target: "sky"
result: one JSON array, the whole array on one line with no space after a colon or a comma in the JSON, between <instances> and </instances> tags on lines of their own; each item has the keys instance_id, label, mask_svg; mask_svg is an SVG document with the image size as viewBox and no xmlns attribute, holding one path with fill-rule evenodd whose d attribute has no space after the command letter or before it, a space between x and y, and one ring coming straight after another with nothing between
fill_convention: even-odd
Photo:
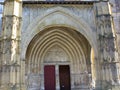
<instances>
[{"instance_id":1,"label":"sky","mask_svg":"<svg viewBox=\"0 0 120 90\"><path fill-rule=\"evenodd\" d=\"M5 0L0 0L0 2L3 2Z\"/></svg>"}]
</instances>

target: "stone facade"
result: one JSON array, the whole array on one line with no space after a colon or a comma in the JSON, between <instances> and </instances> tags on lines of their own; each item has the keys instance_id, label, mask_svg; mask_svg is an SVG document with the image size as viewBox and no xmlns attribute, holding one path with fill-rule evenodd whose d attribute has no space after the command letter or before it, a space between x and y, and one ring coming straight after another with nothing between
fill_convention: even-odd
<instances>
[{"instance_id":1,"label":"stone facade","mask_svg":"<svg viewBox=\"0 0 120 90\"><path fill-rule=\"evenodd\" d=\"M112 16L111 9L111 5L108 1L90 2L83 0L85 2L76 2L66 3L62 2L62 3L53 2L48 3L36 1L32 2L25 2L21 0L6 0L4 6L2 32L0 43L0 90L45 90L45 66L49 66L51 65L55 67L55 86L56 90L61 90L60 68L61 65L65 65L69 66L70 70L70 86L71 90L119 90L120 79L119 62L119 50L117 42L117 38L116 33L113 22L114 20Z\"/></svg>"}]
</instances>

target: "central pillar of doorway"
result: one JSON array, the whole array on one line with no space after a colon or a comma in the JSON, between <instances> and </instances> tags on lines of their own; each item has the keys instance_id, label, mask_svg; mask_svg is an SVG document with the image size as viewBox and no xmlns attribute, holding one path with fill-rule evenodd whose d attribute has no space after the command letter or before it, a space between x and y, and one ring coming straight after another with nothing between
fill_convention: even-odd
<instances>
[{"instance_id":1,"label":"central pillar of doorway","mask_svg":"<svg viewBox=\"0 0 120 90\"><path fill-rule=\"evenodd\" d=\"M55 65L56 77L56 90L60 90L60 86L58 85L60 85L59 81L60 83L59 78L59 65L57 64Z\"/></svg>"}]
</instances>

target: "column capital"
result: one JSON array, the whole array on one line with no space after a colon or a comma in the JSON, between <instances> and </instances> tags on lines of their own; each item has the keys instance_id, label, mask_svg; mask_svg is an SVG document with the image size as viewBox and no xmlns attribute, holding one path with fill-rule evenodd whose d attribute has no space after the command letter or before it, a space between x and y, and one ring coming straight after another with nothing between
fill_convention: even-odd
<instances>
[{"instance_id":1,"label":"column capital","mask_svg":"<svg viewBox=\"0 0 120 90\"><path fill-rule=\"evenodd\" d=\"M4 9L3 16L10 15L14 15L20 17L22 16L22 4L21 0L6 0L4 3Z\"/></svg>"},{"instance_id":2,"label":"column capital","mask_svg":"<svg viewBox=\"0 0 120 90\"><path fill-rule=\"evenodd\" d=\"M109 2L105 1L100 1L102 2L96 3L94 4L96 11L96 15L111 15L111 6Z\"/></svg>"}]
</instances>

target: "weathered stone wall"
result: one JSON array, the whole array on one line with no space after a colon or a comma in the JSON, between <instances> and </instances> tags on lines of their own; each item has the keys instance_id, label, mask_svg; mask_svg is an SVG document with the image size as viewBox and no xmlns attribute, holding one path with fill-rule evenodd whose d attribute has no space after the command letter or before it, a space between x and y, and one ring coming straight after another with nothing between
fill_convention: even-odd
<instances>
[{"instance_id":1,"label":"weathered stone wall","mask_svg":"<svg viewBox=\"0 0 120 90\"><path fill-rule=\"evenodd\" d=\"M3 9L3 5L0 5L0 37L1 37L2 25L2 17Z\"/></svg>"},{"instance_id":2,"label":"weathered stone wall","mask_svg":"<svg viewBox=\"0 0 120 90\"><path fill-rule=\"evenodd\" d=\"M63 17L59 15L61 17L57 17L55 14L56 17L52 17L54 16L54 13L58 12L59 14L59 12L64 14L68 14L69 17L69 13L71 15L70 18L71 21L72 17L76 18L78 20L82 20L80 19L84 20L84 22L93 30L91 31L90 32L95 32L90 34L92 34L91 36L97 37L96 36L96 34L93 34L96 32L95 18L91 18L94 17L94 13L93 6L87 5L89 6L85 5L75 5L77 6L73 5L72 6L62 5L26 5L24 6L23 7L23 16L22 33L22 51L24 51L26 47L25 47L24 43L30 43L25 41L29 35L33 32L35 34L31 34L33 35L38 34L36 33L40 31L40 27L43 27L47 25L49 26L50 25L55 25L59 24L56 22L60 22L61 24L65 24L65 22L68 23L68 21L71 26L76 26L75 22L74 24L69 22L67 18L67 21L66 18ZM49 15L50 17L50 20L47 21L38 26L38 25L42 19L47 18ZM32 29L33 27L33 29L38 28L37 32L33 31ZM30 28L30 26L32 26L30 32L28 31ZM31 39L35 36L31 36L29 39L29 42L31 37ZM52 20L54 20L54 22L49 22ZM50 16L51 14L53 16ZM66 21L64 22L65 19ZM89 32L88 30L85 31L88 31ZM23 55L22 56L23 58Z\"/></svg>"},{"instance_id":3,"label":"weathered stone wall","mask_svg":"<svg viewBox=\"0 0 120 90\"><path fill-rule=\"evenodd\" d=\"M112 12L114 23L114 27L116 31L117 39L118 46L119 54L120 57L120 0L110 0L110 2L112 6Z\"/></svg>"},{"instance_id":4,"label":"weathered stone wall","mask_svg":"<svg viewBox=\"0 0 120 90\"><path fill-rule=\"evenodd\" d=\"M40 43L38 47L42 46L42 45L41 41L45 39L47 35L40 38L36 38L35 36L40 32L45 30L51 27L66 27L67 33L71 33L69 37L75 37L76 40L78 40L78 36L80 36L80 39L83 40L80 44L80 45L83 43L85 47L82 47L83 51L87 48L88 43L84 43L88 40L89 43L94 50L95 57L93 58L95 59L91 64L95 63L93 70L94 68L95 74L96 74L94 79L97 84L96 85L96 90L101 90L101 88L104 90L110 89L112 85L113 85L117 84L119 77L117 76L119 73L118 68L119 68L117 64L115 63L118 63L117 56L117 48L115 40L116 38L115 32L113 26L113 20L110 12L109 4L104 2L95 3L94 5L44 5L37 5L23 5L22 24L22 29L20 28L21 24L21 12L20 7L17 7L18 3L14 5L8 1L5 5L3 24L4 38L0 41L2 41L2 44L0 44L0 53L4 58L0 59L0 60L4 61L1 66L2 66L2 75L0 78L2 77L2 85L5 87L2 89L6 90L9 90L10 86L6 89L4 89L6 87L5 83L6 84L12 85L13 90L15 88L17 84L16 85L15 81L19 84L18 87L20 90L19 85L25 84L24 83L25 78L24 74L25 70L24 62L28 62L26 60L26 55L27 55L33 58L28 58L32 61L28 63L34 72L33 68L37 69L36 68L36 63L39 67L40 65L41 64L36 62L39 61L40 56L36 57L39 53L43 54L43 52L37 52L37 50L40 51L39 48L35 49L38 41ZM115 26L118 38L118 44L119 42L119 27L118 22L119 15L117 11L119 11L119 8L115 9L114 7L113 9L113 13L115 24L116 22ZM37 87L40 88L38 84L40 83L39 78L37 75L33 75L29 77L31 78L32 77L34 83L29 83L29 84ZM90 54L90 50L88 54L87 51L83 53L85 53L86 54L78 55L80 53L78 52L75 58L79 56L82 56L79 60L83 61L84 60L89 60L91 59L86 57ZM72 84L74 89L74 84L78 86L78 82L78 78L73 79L74 78L74 74L72 78ZM80 68L78 67L82 65L77 64L79 63L74 63L75 67L75 70L71 70L71 72L78 71L76 68ZM21 72L17 69L12 69L17 65L21 65ZM28 48L29 49L31 49L31 47L34 47L33 51L36 51L37 55L31 51L31 53L28 49L28 53L26 54ZM57 33L63 37L65 32L63 30L62 34ZM20 74L22 79L18 80L17 79ZM19 12L17 12L17 14L15 10L16 6ZM42 88L44 88L43 79L42 81ZM79 32L80 35L77 36L76 32ZM87 39L87 40L83 39L83 35ZM68 39L67 37L66 41L73 41ZM60 61L60 55L59 58L56 62ZM8 76L8 80L4 78ZM11 9L14 13L8 10ZM46 61L49 61L47 56ZM45 51L44 47L42 51ZM84 72L87 69L83 69ZM77 83L74 83L73 81L76 81ZM53 36L57 37L56 34ZM71 29L72 30L68 32L69 29L70 30ZM20 34L20 29L22 33ZM72 61L74 59L71 59L71 63ZM47 40L51 41L48 38ZM115 5L120 6L116 4L113 5ZM57 31L61 31L61 29L59 30ZM74 32L72 32L73 28ZM71 43L71 45L73 44L75 43ZM32 45L30 47L29 44ZM14 77L16 75L18 75L18 76ZM11 82L10 84L7 82ZM18 4L21 5L21 3ZM32 44L30 44L31 43L32 40ZM114 3L116 2L111 2ZM66 28L61 28L64 29ZM56 28L55 31L56 33ZM40 35L41 36L44 34ZM80 49L75 49L78 50ZM22 63L20 62L23 61ZM93 72L92 75L94 74ZM37 81L36 79L37 76ZM101 85L102 82L102 87ZM21 44L21 48L20 47Z\"/></svg>"},{"instance_id":5,"label":"weathered stone wall","mask_svg":"<svg viewBox=\"0 0 120 90\"><path fill-rule=\"evenodd\" d=\"M116 42L117 41L117 47L116 48L118 49L118 53L119 55L118 55L119 57L118 57L118 61L120 62L120 0L110 0L110 2L112 6L112 15L113 15L113 20L114 20L114 27L116 31L116 36L117 36ZM120 72L120 69L119 69L120 67L118 69L118 72ZM120 78L120 75L119 75L119 78ZM120 65L119 65L120 66Z\"/></svg>"},{"instance_id":6,"label":"weathered stone wall","mask_svg":"<svg viewBox=\"0 0 120 90\"><path fill-rule=\"evenodd\" d=\"M69 29L72 28L84 34L90 32L89 35L92 39L92 40L96 40L96 24L95 19L94 6L92 5L71 5L73 6L65 5L44 5L40 4L42 5L24 5L23 8L23 16L22 33L22 37L21 41L22 53L21 58L25 59L27 60L25 61L30 63L30 61L28 60L35 61L31 59L33 58L26 59L23 55L27 52L24 50L28 47L29 43L31 44L31 40L40 32L44 31L45 28L54 27L58 27L56 26L63 27L68 27L68 29L70 33L71 31ZM84 88L88 87L88 83L83 81L82 78L86 79L84 75L86 70L80 70L80 67L83 65L84 68L86 66L83 64L81 65L77 65L77 63L75 63L70 65L71 67L71 88L73 88L73 90L75 90L75 88ZM42 77L44 77L43 72L40 72L41 77L40 75L36 76L38 74L33 73L28 76L28 74L26 71L26 77L29 79L25 82L28 82L29 80L28 90L31 89L33 90L34 88L41 88L41 90L44 90L44 83ZM52 59L47 61L49 65L49 62L54 62L53 65L55 62L57 63L61 62L62 63L59 59L61 59L59 55L59 57L58 61L56 61L56 57L54 53L54 56L51 56L49 58L52 57ZM70 61L62 59L65 65L65 62L69 62L71 63L77 61L77 59L73 60L69 59ZM34 67L31 67L33 66L38 63L32 63L31 61L31 66L29 65L29 67L34 69ZM29 51L27 54L28 58L31 55L35 56L32 54L29 55L29 53L33 53ZM43 67L44 63L42 63L38 65L43 69ZM37 39L37 40L41 38L40 42L41 41L45 39L42 36ZM39 79L37 79L38 81L37 83L36 78L40 78L40 76L42 80L40 83ZM42 60L41 61L42 56L39 60L39 62L46 62ZM57 84L57 90L59 90L59 84ZM83 62L84 59L80 59L78 60L83 60L80 62ZM39 87L38 84L41 83L41 86ZM50 40L48 40L48 43L52 41ZM81 44L85 41L83 40L82 40ZM84 54L83 56L79 55L78 56L84 57ZM97 41L92 42L95 44L96 42ZM66 28L63 28L63 32L65 29ZM46 43L43 48L47 45ZM27 49L30 50L30 49L32 46L31 47ZM41 52L39 52L43 54L45 53ZM32 80L28 78L33 78ZM73 36L77 36L75 35L73 34ZM90 72L91 72L90 68L89 71ZM80 84L80 82L82 83L84 84ZM86 28L89 27L90 29ZM48 56L47 55L47 60L48 58ZM28 71L29 69L25 70ZM67 39L65 38L64 38L65 40ZM48 30L51 31L53 30ZM51 33L52 34L55 32ZM53 34L53 36L52 39L54 36ZM34 41L35 43L35 38ZM67 47L69 46L68 44ZM65 46L60 46L63 47ZM41 50L44 51L46 50ZM75 67L77 68L72 68ZM82 73L84 74L79 74ZM33 82L35 83L30 83ZM84 21L84 25L83 23ZM82 27L81 25L82 23ZM69 41L68 39L67 41ZM59 42L58 40L57 42ZM25 51L25 53L23 52ZM72 56L71 54L70 56ZM75 56L74 58L76 58ZM78 67L79 69L77 69ZM31 72L30 70L29 72ZM58 30L59 32L59 29ZM48 38L48 35L47 36ZM82 36L81 37L82 39ZM85 47L85 44L84 45ZM58 51L58 48L57 49ZM37 57L36 58L37 60ZM35 86L36 84L36 87Z\"/></svg>"}]
</instances>

